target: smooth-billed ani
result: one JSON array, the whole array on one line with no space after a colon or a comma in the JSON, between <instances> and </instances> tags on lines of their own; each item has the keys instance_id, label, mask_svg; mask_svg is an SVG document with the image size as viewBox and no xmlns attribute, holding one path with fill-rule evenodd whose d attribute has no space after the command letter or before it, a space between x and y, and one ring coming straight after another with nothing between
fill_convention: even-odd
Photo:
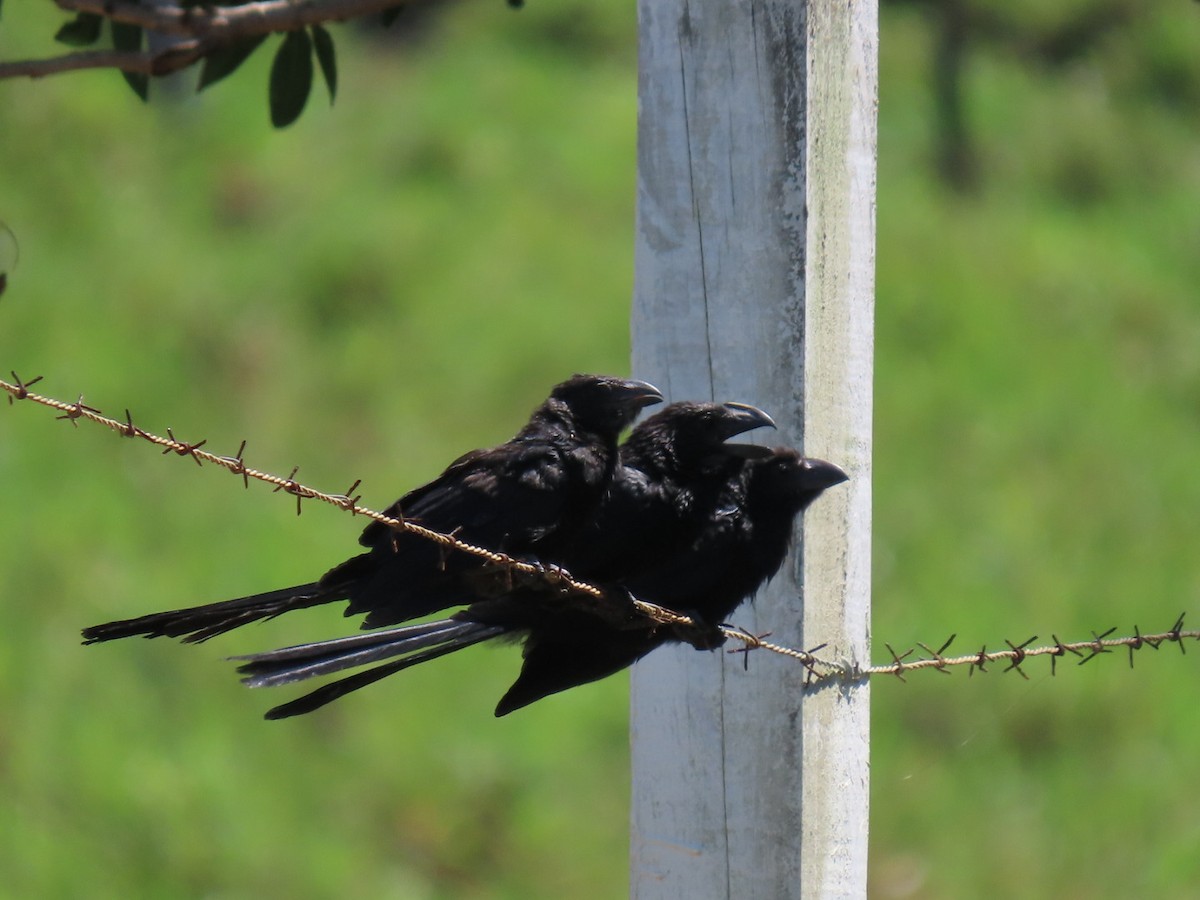
<instances>
[{"instance_id":1,"label":"smooth-billed ani","mask_svg":"<svg viewBox=\"0 0 1200 900\"><path fill-rule=\"evenodd\" d=\"M577 596L551 596L526 589L476 603L447 620L248 656L241 668L251 686L283 684L387 659L392 661L334 682L268 712L269 719L309 712L343 695L410 666L495 637L525 638L524 661L520 676L499 703L495 713L501 716L550 694L604 677L626 667L665 642L685 640L702 649L718 645L716 625L778 570L785 556L794 518L826 488L846 480L845 472L828 462L806 459L788 448L771 450L716 444L699 453L686 452L688 478L683 476L670 440L650 426L673 411L671 407L639 426L622 451L622 461L593 525L580 532L588 552L568 549L564 559L579 564L575 574L607 581L614 590L604 602ZM688 613L699 623L688 627L659 625L622 607L624 592ZM616 533L613 545L636 561L623 573L614 558L604 558L603 543ZM628 555L650 539L644 535L657 535L658 554ZM675 515L678 533L664 538L660 528ZM671 514L667 498L682 499L685 514ZM651 477L641 466L661 469Z\"/></svg>"}]
</instances>

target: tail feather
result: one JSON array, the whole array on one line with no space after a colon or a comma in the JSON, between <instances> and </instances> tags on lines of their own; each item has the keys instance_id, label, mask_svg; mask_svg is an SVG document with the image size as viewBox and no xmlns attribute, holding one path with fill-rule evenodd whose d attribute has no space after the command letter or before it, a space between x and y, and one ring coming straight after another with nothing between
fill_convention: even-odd
<instances>
[{"instance_id":1,"label":"tail feather","mask_svg":"<svg viewBox=\"0 0 1200 900\"><path fill-rule=\"evenodd\" d=\"M501 633L504 629L500 626L486 626L471 622L444 620L437 622L392 629L302 645L233 658L244 663L237 670L246 676L243 680L250 687L275 686L333 673L398 656L412 654L427 648L446 648L446 653Z\"/></svg>"},{"instance_id":2,"label":"tail feather","mask_svg":"<svg viewBox=\"0 0 1200 900\"><path fill-rule=\"evenodd\" d=\"M330 683L287 703L272 708L265 714L265 718L272 720L285 718L313 711L345 695L419 663L436 658L503 634L507 630L498 626L476 626L477 631L472 634L460 637L454 641L417 652L402 659L366 670Z\"/></svg>"},{"instance_id":3,"label":"tail feather","mask_svg":"<svg viewBox=\"0 0 1200 900\"><path fill-rule=\"evenodd\" d=\"M276 665L287 661L310 661L344 651L360 650L396 641L400 637L413 637L440 632L461 623L450 620L442 620L409 626L360 633L345 637L314 642L230 658L237 661L246 660L245 664L238 669L244 672L255 672L284 667Z\"/></svg>"},{"instance_id":4,"label":"tail feather","mask_svg":"<svg viewBox=\"0 0 1200 900\"><path fill-rule=\"evenodd\" d=\"M115 621L83 629L84 644L88 644L135 636L156 637L181 637L188 643L202 642L253 621L270 619L289 611L318 605L341 599L345 594L315 582L235 599L189 608L154 613L131 619Z\"/></svg>"}]
</instances>

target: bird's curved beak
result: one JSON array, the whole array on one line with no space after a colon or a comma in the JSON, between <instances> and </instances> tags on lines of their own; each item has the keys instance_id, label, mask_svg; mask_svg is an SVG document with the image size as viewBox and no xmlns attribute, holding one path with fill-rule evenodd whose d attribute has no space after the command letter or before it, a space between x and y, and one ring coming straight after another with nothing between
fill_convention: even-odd
<instances>
[{"instance_id":1,"label":"bird's curved beak","mask_svg":"<svg viewBox=\"0 0 1200 900\"><path fill-rule=\"evenodd\" d=\"M726 456L732 456L747 460L764 459L774 455L774 450L767 446L726 442L721 445L721 453Z\"/></svg>"},{"instance_id":2,"label":"bird's curved beak","mask_svg":"<svg viewBox=\"0 0 1200 900\"><path fill-rule=\"evenodd\" d=\"M723 417L724 437L728 438L757 428L764 427L776 428L776 423L766 412L752 405L736 402L727 402L722 405L727 414Z\"/></svg>"},{"instance_id":3,"label":"bird's curved beak","mask_svg":"<svg viewBox=\"0 0 1200 900\"><path fill-rule=\"evenodd\" d=\"M625 400L634 408L639 409L662 402L664 398L660 390L648 382L630 379L624 382Z\"/></svg>"},{"instance_id":4,"label":"bird's curved beak","mask_svg":"<svg viewBox=\"0 0 1200 900\"><path fill-rule=\"evenodd\" d=\"M801 476L806 487L815 490L824 490L831 487L849 480L849 476L845 471L835 464L817 458L804 458L801 470Z\"/></svg>"}]
</instances>

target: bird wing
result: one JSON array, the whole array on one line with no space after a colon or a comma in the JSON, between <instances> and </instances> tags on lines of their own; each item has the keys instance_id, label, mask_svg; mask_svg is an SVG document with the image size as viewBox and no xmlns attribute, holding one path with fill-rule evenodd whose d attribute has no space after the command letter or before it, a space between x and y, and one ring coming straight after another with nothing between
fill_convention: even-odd
<instances>
[{"instance_id":1,"label":"bird wing","mask_svg":"<svg viewBox=\"0 0 1200 900\"><path fill-rule=\"evenodd\" d=\"M562 489L569 477L562 453L549 445L509 443L489 450L475 451L459 459L434 480L409 492L386 510L389 516L411 519L422 526L444 533L454 532L465 539L499 549L513 540L522 544L538 540L558 524L570 495ZM363 532L359 542L368 547L392 546L395 532L381 523L372 521Z\"/></svg>"}]
</instances>

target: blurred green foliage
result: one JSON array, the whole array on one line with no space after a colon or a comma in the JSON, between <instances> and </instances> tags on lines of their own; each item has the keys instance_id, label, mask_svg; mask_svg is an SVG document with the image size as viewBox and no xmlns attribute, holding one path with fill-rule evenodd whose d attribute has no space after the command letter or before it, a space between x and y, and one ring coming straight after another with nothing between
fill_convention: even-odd
<instances>
[{"instance_id":1,"label":"blurred green foliage","mask_svg":"<svg viewBox=\"0 0 1200 900\"><path fill-rule=\"evenodd\" d=\"M146 109L113 72L0 85L0 216L20 239L21 260L0 303L0 363L59 397L88 403L231 454L245 437L249 462L336 491L363 477L366 502L382 505L465 449L505 439L552 382L575 370L627 371L636 110L633 8L563 1L513 13L497 2L456 5L403 41L338 31L341 93L332 112L318 105L282 134L265 123L268 53L199 98L168 82ZM158 641L80 649L79 626L304 581L351 550L359 524L323 507L296 518L291 501L85 425L75 429L43 410L20 404L0 411L0 897L607 898L626 893L628 793L625 677L563 694L499 722L490 710L518 664L514 649L479 650L415 670L307 719L267 724L258 717L275 698L242 690L222 657L348 629L333 610L315 610L195 648ZM881 46L876 471L876 640L902 647L959 633L958 648L1120 627L1165 628L1182 609L1197 623L1200 394L1200 7L1157 0L1070 64L1046 69L993 43L972 50L963 86L982 173L975 193L951 192L935 178L928 8L885 6ZM1196 654L1143 650L1134 673L1119 656L1019 677L918 674L874 685L872 896L1190 897L1200 879L1200 824L1191 801L1200 776ZM5 5L3 58L37 55L59 22L49 5Z\"/></svg>"}]
</instances>

